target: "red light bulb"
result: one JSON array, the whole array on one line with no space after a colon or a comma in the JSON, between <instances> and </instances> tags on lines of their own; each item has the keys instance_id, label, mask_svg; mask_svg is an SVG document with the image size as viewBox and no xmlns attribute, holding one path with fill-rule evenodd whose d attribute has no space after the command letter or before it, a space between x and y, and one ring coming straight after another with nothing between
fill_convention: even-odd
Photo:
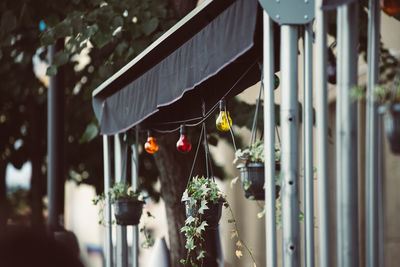
<instances>
[{"instance_id":1,"label":"red light bulb","mask_svg":"<svg viewBox=\"0 0 400 267\"><path fill-rule=\"evenodd\" d=\"M178 151L184 153L190 152L192 145L189 140L189 139L185 125L181 125L180 130L180 137L176 145Z\"/></svg>"},{"instance_id":2,"label":"red light bulb","mask_svg":"<svg viewBox=\"0 0 400 267\"><path fill-rule=\"evenodd\" d=\"M152 135L150 131L148 131L148 137L146 142L144 146L146 152L150 154L154 154L159 149L159 145L157 144L156 139L155 137L151 136Z\"/></svg>"}]
</instances>

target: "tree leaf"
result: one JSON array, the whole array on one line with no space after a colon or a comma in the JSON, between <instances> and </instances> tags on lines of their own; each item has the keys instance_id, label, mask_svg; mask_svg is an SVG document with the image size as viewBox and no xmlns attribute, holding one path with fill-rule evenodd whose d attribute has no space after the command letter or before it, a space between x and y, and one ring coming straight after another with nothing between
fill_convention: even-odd
<instances>
[{"instance_id":1,"label":"tree leaf","mask_svg":"<svg viewBox=\"0 0 400 267\"><path fill-rule=\"evenodd\" d=\"M98 134L98 128L93 122L86 127L86 129L81 138L79 141L80 144L87 142L89 142L95 138Z\"/></svg>"},{"instance_id":2,"label":"tree leaf","mask_svg":"<svg viewBox=\"0 0 400 267\"><path fill-rule=\"evenodd\" d=\"M103 47L109 43L111 39L111 37L100 31L98 31L93 37L92 39L96 47L101 49Z\"/></svg>"},{"instance_id":3,"label":"tree leaf","mask_svg":"<svg viewBox=\"0 0 400 267\"><path fill-rule=\"evenodd\" d=\"M54 55L53 62L53 66L54 64L57 68L58 67L67 63L69 59L69 54L66 52L62 50L60 50Z\"/></svg>"},{"instance_id":4,"label":"tree leaf","mask_svg":"<svg viewBox=\"0 0 400 267\"><path fill-rule=\"evenodd\" d=\"M156 30L158 26L159 22L158 18L154 17L153 18L143 23L141 28L143 32L146 36L148 36Z\"/></svg>"},{"instance_id":5,"label":"tree leaf","mask_svg":"<svg viewBox=\"0 0 400 267\"><path fill-rule=\"evenodd\" d=\"M57 67L53 65L51 65L47 68L46 73L46 75L51 76L55 76L57 73Z\"/></svg>"},{"instance_id":6,"label":"tree leaf","mask_svg":"<svg viewBox=\"0 0 400 267\"><path fill-rule=\"evenodd\" d=\"M72 27L69 21L67 20L65 20L60 23L54 28L54 33L55 39L61 38L65 37L73 35L72 34Z\"/></svg>"},{"instance_id":7,"label":"tree leaf","mask_svg":"<svg viewBox=\"0 0 400 267\"><path fill-rule=\"evenodd\" d=\"M49 31L45 31L41 33L40 38L41 46L47 46L52 45L56 43L56 41L53 36L53 34Z\"/></svg>"}]
</instances>

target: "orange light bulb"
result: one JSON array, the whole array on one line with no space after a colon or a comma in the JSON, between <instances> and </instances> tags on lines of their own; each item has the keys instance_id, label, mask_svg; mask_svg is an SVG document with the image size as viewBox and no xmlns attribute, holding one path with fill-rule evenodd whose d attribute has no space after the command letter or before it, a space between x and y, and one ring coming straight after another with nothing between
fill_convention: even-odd
<instances>
[{"instance_id":1,"label":"orange light bulb","mask_svg":"<svg viewBox=\"0 0 400 267\"><path fill-rule=\"evenodd\" d=\"M146 152L150 154L153 154L158 151L159 147L159 146L156 141L156 138L152 136L150 135L152 135L150 131L148 131L148 137L146 142L144 146Z\"/></svg>"},{"instance_id":2,"label":"orange light bulb","mask_svg":"<svg viewBox=\"0 0 400 267\"><path fill-rule=\"evenodd\" d=\"M399 15L400 13L400 1L398 0L381 0L380 2L382 10L389 15L393 16L395 15Z\"/></svg>"}]
</instances>

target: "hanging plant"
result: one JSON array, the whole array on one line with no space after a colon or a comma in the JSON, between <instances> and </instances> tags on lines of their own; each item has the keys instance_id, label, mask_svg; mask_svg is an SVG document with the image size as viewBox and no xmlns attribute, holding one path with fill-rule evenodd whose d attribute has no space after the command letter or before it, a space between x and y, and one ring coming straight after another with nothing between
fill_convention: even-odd
<instances>
[{"instance_id":1,"label":"hanging plant","mask_svg":"<svg viewBox=\"0 0 400 267\"><path fill-rule=\"evenodd\" d=\"M186 210L186 217L185 226L180 229L185 234L186 240L187 258L181 260L181 263L185 264L190 264L195 267L198 262L202 263L206 253L205 249L203 247L204 239L203 235L206 228L213 229L217 229L222 212L222 206L225 202L225 198L213 179L205 178L204 176L199 178L197 176L192 178L182 196L182 200L185 204Z\"/></svg>"},{"instance_id":2,"label":"hanging plant","mask_svg":"<svg viewBox=\"0 0 400 267\"><path fill-rule=\"evenodd\" d=\"M380 110L384 115L384 122L386 135L390 144L391 151L395 154L400 154L400 85L398 79L392 89L392 90L382 87L377 87L375 90L375 95L378 100L381 104Z\"/></svg>"},{"instance_id":3,"label":"hanging plant","mask_svg":"<svg viewBox=\"0 0 400 267\"><path fill-rule=\"evenodd\" d=\"M400 91L399 76L396 76L394 84L391 89L380 86L377 86L373 92L372 98L381 106L378 109L379 113L384 115L384 124L385 132L389 142L391 150L394 154L400 154ZM365 91L363 87L354 87L351 91L352 97L359 100L367 98Z\"/></svg>"},{"instance_id":4,"label":"hanging plant","mask_svg":"<svg viewBox=\"0 0 400 267\"><path fill-rule=\"evenodd\" d=\"M226 200L226 198L220 190L214 180L203 176L201 177L196 176L190 180L187 189L183 192L182 200L185 204L186 210L186 217L185 226L180 229L185 234L186 240L185 246L187 250L187 255L186 259L181 259L181 263L185 265L188 264L191 266L202 266L207 252L203 246L205 240L203 234L208 230L213 230L217 229L222 213L222 207L228 208L231 216L227 223L233 224L234 228L231 232L232 238L237 240L235 242L236 246L235 255L240 259L243 255L242 249L245 249L249 254L254 264L253 266L257 266L252 251L239 236L239 233L236 220L234 217L233 212Z\"/></svg>"},{"instance_id":5,"label":"hanging plant","mask_svg":"<svg viewBox=\"0 0 400 267\"><path fill-rule=\"evenodd\" d=\"M240 170L242 185L245 193L245 197L251 200L264 200L265 196L264 185L265 181L264 176L264 142L261 140L256 142L250 146L243 149L238 149L235 154L235 158L233 162ZM280 197L279 196L281 182L280 181L280 152L279 148L275 148L275 170L276 198ZM237 164L240 161L242 163Z\"/></svg>"},{"instance_id":6,"label":"hanging plant","mask_svg":"<svg viewBox=\"0 0 400 267\"><path fill-rule=\"evenodd\" d=\"M111 222L120 225L138 225L143 212L144 198L140 192L132 190L132 189L128 184L122 183L115 183L113 187L109 189L108 194L111 203L113 203L115 220ZM98 224L106 225L104 218L105 194L103 193L98 195L92 200L93 204L100 207L99 212L100 219ZM154 243L153 239L144 226L140 230L144 235L146 240L142 245L142 247L151 247ZM154 217L149 211L146 216L154 218Z\"/></svg>"}]
</instances>

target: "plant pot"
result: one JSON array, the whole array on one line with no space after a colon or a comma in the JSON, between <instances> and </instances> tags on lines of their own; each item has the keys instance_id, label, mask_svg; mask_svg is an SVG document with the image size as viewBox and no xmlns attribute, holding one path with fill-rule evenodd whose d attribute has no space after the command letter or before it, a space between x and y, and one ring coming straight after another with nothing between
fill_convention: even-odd
<instances>
[{"instance_id":1,"label":"plant pot","mask_svg":"<svg viewBox=\"0 0 400 267\"><path fill-rule=\"evenodd\" d=\"M207 228L210 229L214 229L214 230L218 228L219 223L222 213L222 205L227 201L223 198L220 198L216 203L210 202L206 203L209 209L204 210L204 214L201 215L201 221L206 221L208 225ZM199 206L196 206L191 208L189 205L189 200L184 200L185 204L186 214L187 218L191 216L194 217L198 216L198 212Z\"/></svg>"},{"instance_id":2,"label":"plant pot","mask_svg":"<svg viewBox=\"0 0 400 267\"><path fill-rule=\"evenodd\" d=\"M114 208L114 214L116 219L116 223L120 225L138 225L142 214L143 204L146 202L142 201L133 199L128 200L124 199L119 199L121 200L116 200L113 202Z\"/></svg>"},{"instance_id":3,"label":"plant pot","mask_svg":"<svg viewBox=\"0 0 400 267\"><path fill-rule=\"evenodd\" d=\"M391 151L395 154L400 154L400 104L395 104L390 108L386 110L384 118L385 124L385 129L386 135L390 144Z\"/></svg>"},{"instance_id":4,"label":"plant pot","mask_svg":"<svg viewBox=\"0 0 400 267\"><path fill-rule=\"evenodd\" d=\"M236 167L240 169L242 185L245 192L245 198L252 200L265 200L264 179L264 163L248 163L245 165L241 164ZM276 198L278 198L280 193L280 186L276 184ZM276 171L280 171L280 164L276 164L275 167Z\"/></svg>"}]
</instances>

